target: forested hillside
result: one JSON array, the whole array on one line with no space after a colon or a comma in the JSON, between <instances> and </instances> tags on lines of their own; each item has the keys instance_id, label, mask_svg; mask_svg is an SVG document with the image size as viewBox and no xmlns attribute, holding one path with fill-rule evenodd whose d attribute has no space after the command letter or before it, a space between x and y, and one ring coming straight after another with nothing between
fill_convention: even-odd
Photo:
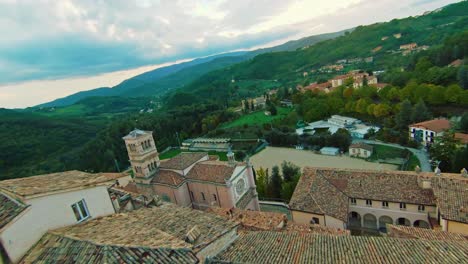
<instances>
[{"instance_id":1,"label":"forested hillside","mask_svg":"<svg viewBox=\"0 0 468 264\"><path fill-rule=\"evenodd\" d=\"M232 111L232 107L239 107L242 99L261 95L272 88L279 88L277 95L270 102L279 106L280 99L291 99L297 106L286 117L277 119L267 126L243 127L232 133L240 134L247 130L259 137L264 137L271 141L280 138L284 144L294 144L298 139L290 134L298 120L313 121L338 113L354 116L380 124L384 128L380 138L395 142L402 141L404 123L397 122L404 101L405 108L426 109L429 116L454 116L467 111L468 99L467 81L468 77L466 64L456 67L446 67L455 59L466 60L468 43L468 1L447 6L441 11L422 16L358 27L353 31L335 39L322 41L310 47L286 52L273 52L259 55L251 59L203 74L189 83L163 97L161 107L150 104L153 99L145 98L144 107L154 109L153 113L137 113L136 109L109 116L111 122L105 127L99 125L88 127L89 123L107 116L106 111L120 111L124 102L114 98L116 104L107 104L95 98L90 99L95 110L76 129L76 147L54 152L61 147L74 145L63 143L70 128L77 124L74 120L62 120L66 116L55 115L50 119L30 113L12 117L8 124L1 122L0 136L14 140L0 147L3 159L8 158L8 166L0 164L0 177L21 177L48 171L75 169L94 171L116 171L116 162L121 169L128 166L127 155L121 137L136 127L153 131L159 150L177 144L176 131L182 139L199 136L208 133L212 136L222 136L226 131L219 126L224 123L238 118L239 114ZM321 66L334 63L338 60L373 56L373 63L361 63L349 66L364 71L384 71L378 77L380 82L388 82L388 86L378 91L375 87L366 86L356 90L346 84L329 94L307 92L303 94L295 89L318 80L324 76L307 74ZM399 50L400 45L416 42L419 46L428 45L427 49L405 56ZM42 130L40 124L37 133L17 133L16 130L27 131L33 129L35 122L27 123L30 118L38 120L52 128ZM14 149L23 150L29 147L35 150L27 155L9 157ZM62 143L54 148L46 148L52 139ZM73 108L88 103L85 99L64 112L73 112ZM154 91L157 87L147 86L142 93ZM59 157L68 160L61 165L57 163ZM130 80L134 88L138 86L138 81ZM29 138L36 144L32 146L28 145ZM58 108L54 111L63 111L68 108ZM99 131L96 136L89 134ZM399 39L394 34L402 34ZM99 108L106 110L99 113ZM55 136L54 129L59 130Z\"/></svg>"},{"instance_id":2,"label":"forested hillside","mask_svg":"<svg viewBox=\"0 0 468 264\"><path fill-rule=\"evenodd\" d=\"M163 95L168 91L182 87L206 73L219 69L250 59L259 54L280 51L292 51L304 47L313 45L321 41L337 37L342 35L347 31L339 31L341 32L330 33L307 37L298 40L290 41L280 45L268 48L264 48L248 52L244 51L232 52L200 58L194 60L160 68L144 73L129 79L111 88L99 88L81 92L40 105L37 107L44 107L67 106L87 97L96 96L118 96L127 97L158 96Z\"/></svg>"}]
</instances>

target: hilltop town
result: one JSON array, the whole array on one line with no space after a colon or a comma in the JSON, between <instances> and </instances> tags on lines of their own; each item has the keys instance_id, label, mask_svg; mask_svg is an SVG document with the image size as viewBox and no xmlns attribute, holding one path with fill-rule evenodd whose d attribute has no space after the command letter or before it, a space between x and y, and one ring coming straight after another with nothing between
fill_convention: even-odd
<instances>
[{"instance_id":1,"label":"hilltop town","mask_svg":"<svg viewBox=\"0 0 468 264\"><path fill-rule=\"evenodd\" d=\"M369 25L239 55L222 56L187 65L167 75L156 70L109 88L88 92L99 96L74 95L35 107L18 110L0 109L0 234L0 263L313 263L465 263L468 258L468 70L467 60L468 29L466 9L468 2L464 1L417 16ZM151 74L165 76L152 80Z\"/></svg>"}]
</instances>

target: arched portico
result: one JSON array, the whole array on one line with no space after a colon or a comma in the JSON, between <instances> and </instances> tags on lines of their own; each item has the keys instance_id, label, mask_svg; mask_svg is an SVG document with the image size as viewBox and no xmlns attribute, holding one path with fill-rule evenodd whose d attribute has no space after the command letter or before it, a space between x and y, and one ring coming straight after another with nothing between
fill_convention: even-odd
<instances>
[{"instance_id":1,"label":"arched portico","mask_svg":"<svg viewBox=\"0 0 468 264\"><path fill-rule=\"evenodd\" d=\"M398 225L411 226L411 224L410 220L406 219L408 218L401 217L397 219L396 224Z\"/></svg>"},{"instance_id":2,"label":"arched portico","mask_svg":"<svg viewBox=\"0 0 468 264\"><path fill-rule=\"evenodd\" d=\"M383 215L385 216L380 216L379 219L379 229L383 229L386 230L386 224L393 224L393 219L391 217L387 216Z\"/></svg>"},{"instance_id":3,"label":"arched portico","mask_svg":"<svg viewBox=\"0 0 468 264\"><path fill-rule=\"evenodd\" d=\"M371 229L377 229L377 217L372 214L365 214L363 218L363 227Z\"/></svg>"},{"instance_id":4,"label":"arched portico","mask_svg":"<svg viewBox=\"0 0 468 264\"><path fill-rule=\"evenodd\" d=\"M415 227L430 229L430 227L429 223L423 220L416 220L413 225Z\"/></svg>"},{"instance_id":5,"label":"arched portico","mask_svg":"<svg viewBox=\"0 0 468 264\"><path fill-rule=\"evenodd\" d=\"M353 211L348 214L348 221L349 227L361 227L361 217L359 213Z\"/></svg>"}]
</instances>

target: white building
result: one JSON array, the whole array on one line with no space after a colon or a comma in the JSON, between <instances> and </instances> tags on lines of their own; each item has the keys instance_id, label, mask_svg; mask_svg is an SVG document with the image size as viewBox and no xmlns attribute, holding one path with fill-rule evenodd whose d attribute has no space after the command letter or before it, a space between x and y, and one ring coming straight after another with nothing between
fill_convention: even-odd
<instances>
[{"instance_id":1,"label":"white building","mask_svg":"<svg viewBox=\"0 0 468 264\"><path fill-rule=\"evenodd\" d=\"M18 262L22 257L48 230L68 226L98 217L116 213L108 193L108 187L118 181L123 182L129 179L128 175L117 173L109 173L93 174L77 171L64 172L0 181L0 243L6 256L0 256L7 261Z\"/></svg>"},{"instance_id":2,"label":"white building","mask_svg":"<svg viewBox=\"0 0 468 264\"><path fill-rule=\"evenodd\" d=\"M412 124L409 127L409 133L410 139L420 142L424 145L428 146L434 143L435 138L443 135L444 131L450 129L450 124L449 120L445 119L433 119L435 120L430 120L418 123Z\"/></svg>"},{"instance_id":3,"label":"white building","mask_svg":"<svg viewBox=\"0 0 468 264\"><path fill-rule=\"evenodd\" d=\"M320 153L323 155L327 155L334 156L338 155L340 151L339 148L331 147L324 147L320 149Z\"/></svg>"},{"instance_id":4,"label":"white building","mask_svg":"<svg viewBox=\"0 0 468 264\"><path fill-rule=\"evenodd\" d=\"M350 145L349 150L349 156L351 156L363 158L368 158L372 155L373 151L373 146L367 144L361 143L358 143Z\"/></svg>"},{"instance_id":5,"label":"white building","mask_svg":"<svg viewBox=\"0 0 468 264\"><path fill-rule=\"evenodd\" d=\"M316 129L326 129L332 134L336 133L339 129L343 128L348 130L353 138L363 138L372 128L376 133L381 129L375 126L371 126L363 124L361 120L355 118L337 115L332 115L327 121L321 120L310 123L306 127L296 129L296 133L299 135L307 134L312 135L314 134Z\"/></svg>"}]
</instances>

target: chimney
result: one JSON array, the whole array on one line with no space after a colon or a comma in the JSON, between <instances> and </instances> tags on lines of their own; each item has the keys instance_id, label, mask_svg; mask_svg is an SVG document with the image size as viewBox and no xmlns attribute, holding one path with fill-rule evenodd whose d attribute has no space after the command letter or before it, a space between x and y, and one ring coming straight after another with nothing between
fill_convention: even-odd
<instances>
[{"instance_id":1,"label":"chimney","mask_svg":"<svg viewBox=\"0 0 468 264\"><path fill-rule=\"evenodd\" d=\"M468 172L466 168L463 168L461 171L462 178L463 177L468 178Z\"/></svg>"},{"instance_id":2,"label":"chimney","mask_svg":"<svg viewBox=\"0 0 468 264\"><path fill-rule=\"evenodd\" d=\"M415 168L415 172L418 173L422 172L421 171L421 169L418 164Z\"/></svg>"}]
</instances>

